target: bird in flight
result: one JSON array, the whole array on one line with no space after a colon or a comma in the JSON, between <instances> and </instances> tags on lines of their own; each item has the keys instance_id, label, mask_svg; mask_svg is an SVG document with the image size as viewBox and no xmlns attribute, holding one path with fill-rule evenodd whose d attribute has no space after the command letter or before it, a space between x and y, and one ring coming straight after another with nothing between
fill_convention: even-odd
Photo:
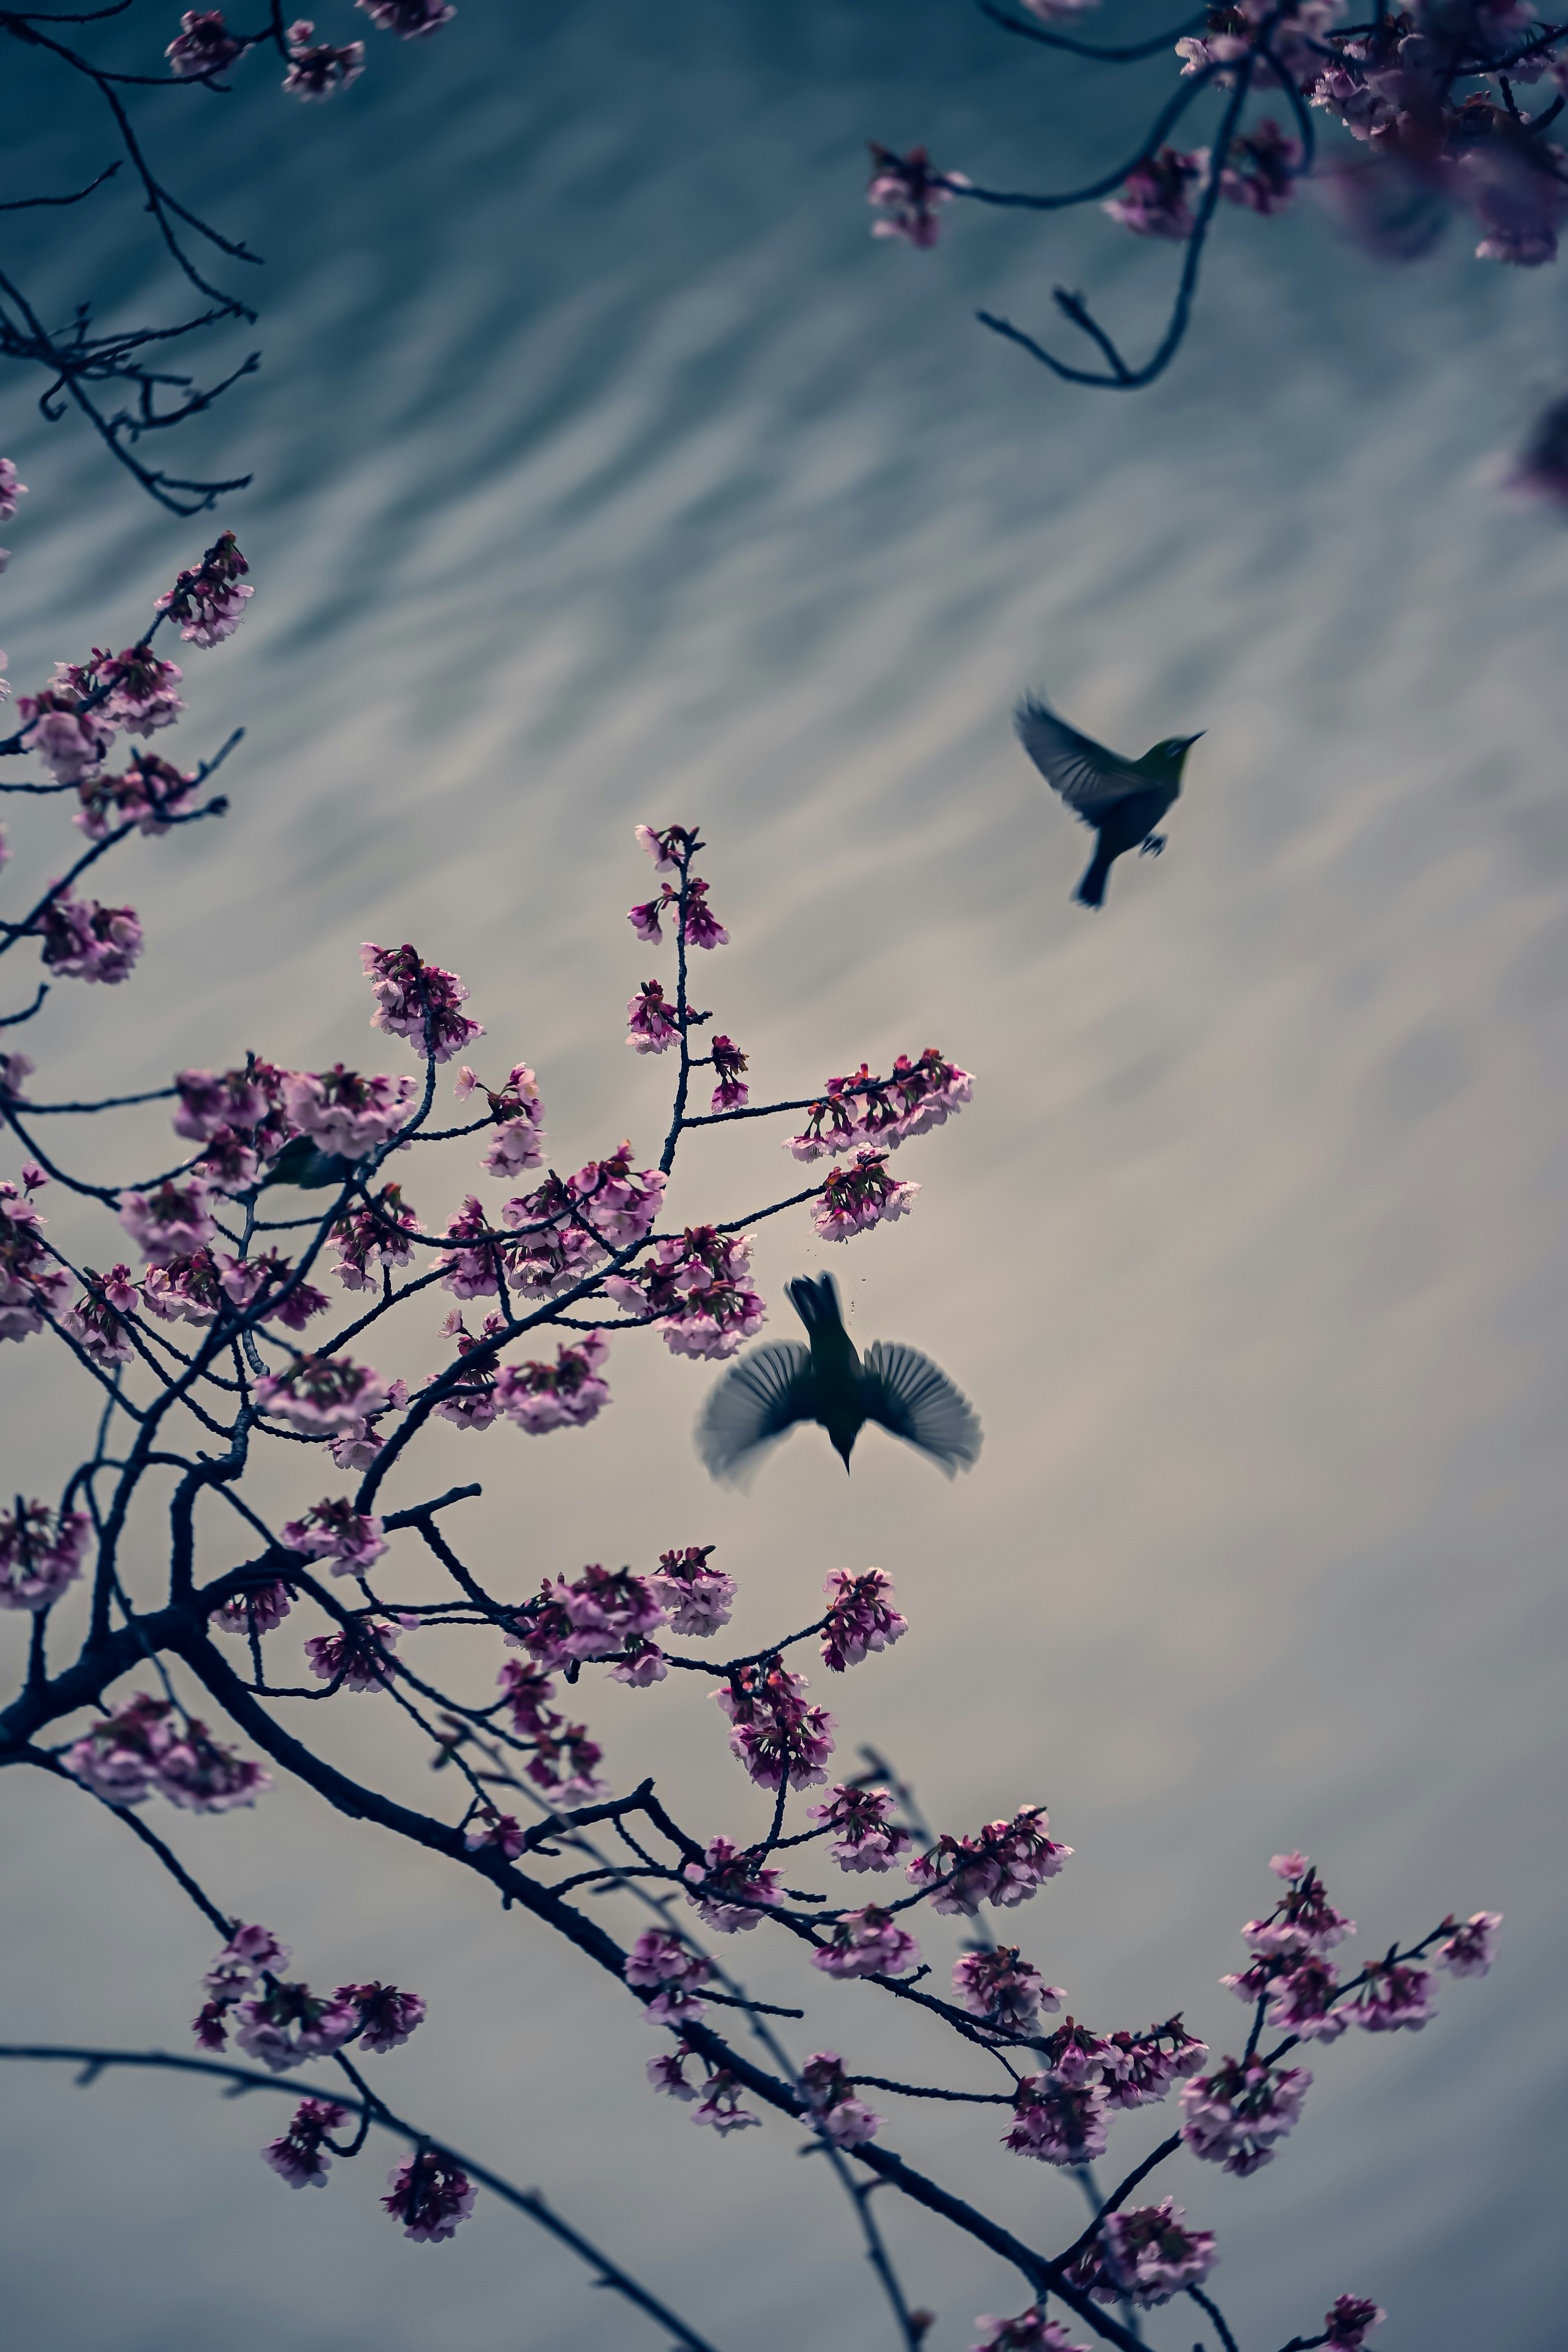
<instances>
[{"instance_id":1,"label":"bird in flight","mask_svg":"<svg viewBox=\"0 0 1568 2352\"><path fill-rule=\"evenodd\" d=\"M970 1468L981 1451L981 1426L970 1404L947 1377L925 1356L899 1343L874 1342L861 1357L844 1328L834 1278L795 1278L785 1289L808 1334L809 1347L792 1341L773 1341L752 1349L732 1365L710 1392L697 1426L698 1451L715 1479L744 1484L761 1452L799 1422L823 1425L848 1472L854 1442L868 1421L874 1422L924 1452L950 1478L957 1467Z\"/></svg>"},{"instance_id":2,"label":"bird in flight","mask_svg":"<svg viewBox=\"0 0 1568 2352\"><path fill-rule=\"evenodd\" d=\"M1179 794L1186 754L1200 735L1161 740L1138 761L1127 761L1071 728L1036 696L1026 696L1014 714L1019 740L1047 782L1098 836L1094 856L1074 895L1077 903L1100 908L1113 861L1131 848L1158 856L1165 840L1155 829Z\"/></svg>"}]
</instances>

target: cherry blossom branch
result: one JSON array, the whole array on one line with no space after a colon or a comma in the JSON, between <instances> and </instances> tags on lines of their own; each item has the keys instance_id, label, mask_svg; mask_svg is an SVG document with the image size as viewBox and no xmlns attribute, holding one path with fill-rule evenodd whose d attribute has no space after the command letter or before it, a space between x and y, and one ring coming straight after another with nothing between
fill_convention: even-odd
<instances>
[{"instance_id":1,"label":"cherry blossom branch","mask_svg":"<svg viewBox=\"0 0 1568 2352\"><path fill-rule=\"evenodd\" d=\"M381 2097L363 2085L357 2093L331 2092L331 2101L417 2149L435 2148L501 2200L527 2215L599 2273L594 2284L615 2291L668 2331L688 2352L714 2352L710 2344L590 2241L554 2213L537 2189L521 2190L499 2174L396 2116ZM221 2061L162 2053L68 2046L16 2044L0 2046L0 2060L75 2063L82 2069L78 2084L89 2087L100 2074L116 2069L167 2071L204 2076L232 2084L231 2096L262 2089L297 2097L299 2087L270 2074Z\"/></svg>"}]
</instances>

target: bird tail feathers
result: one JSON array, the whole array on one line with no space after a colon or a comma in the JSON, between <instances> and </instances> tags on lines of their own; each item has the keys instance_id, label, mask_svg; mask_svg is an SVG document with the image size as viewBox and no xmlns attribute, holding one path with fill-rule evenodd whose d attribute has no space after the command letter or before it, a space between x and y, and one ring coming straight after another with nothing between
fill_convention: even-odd
<instances>
[{"instance_id":1,"label":"bird tail feathers","mask_svg":"<svg viewBox=\"0 0 1568 2352\"><path fill-rule=\"evenodd\" d=\"M1106 886L1113 860L1098 848L1092 861L1081 878L1075 894L1075 902L1098 909L1103 903Z\"/></svg>"},{"instance_id":2,"label":"bird tail feathers","mask_svg":"<svg viewBox=\"0 0 1568 2352\"><path fill-rule=\"evenodd\" d=\"M793 1279L786 1286L786 1293L809 1335L843 1328L842 1318L836 1282L829 1273L817 1277L803 1276Z\"/></svg>"}]
</instances>

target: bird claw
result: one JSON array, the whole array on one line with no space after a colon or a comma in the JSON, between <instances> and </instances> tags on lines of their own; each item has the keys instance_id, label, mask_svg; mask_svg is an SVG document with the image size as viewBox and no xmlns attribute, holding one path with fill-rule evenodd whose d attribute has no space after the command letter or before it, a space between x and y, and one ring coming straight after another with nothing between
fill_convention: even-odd
<instances>
[{"instance_id":1,"label":"bird claw","mask_svg":"<svg viewBox=\"0 0 1568 2352\"><path fill-rule=\"evenodd\" d=\"M1166 845L1166 836L1156 833L1152 833L1141 844L1140 856L1160 856Z\"/></svg>"}]
</instances>

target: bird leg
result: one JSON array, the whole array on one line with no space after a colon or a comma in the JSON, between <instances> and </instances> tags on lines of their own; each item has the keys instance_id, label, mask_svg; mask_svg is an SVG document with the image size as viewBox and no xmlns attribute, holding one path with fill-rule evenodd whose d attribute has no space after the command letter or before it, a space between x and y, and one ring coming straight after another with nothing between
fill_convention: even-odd
<instances>
[{"instance_id":1,"label":"bird leg","mask_svg":"<svg viewBox=\"0 0 1568 2352\"><path fill-rule=\"evenodd\" d=\"M1152 855L1157 856L1161 854L1166 845L1166 836L1157 833L1151 833L1143 841L1140 849L1140 856Z\"/></svg>"}]
</instances>

